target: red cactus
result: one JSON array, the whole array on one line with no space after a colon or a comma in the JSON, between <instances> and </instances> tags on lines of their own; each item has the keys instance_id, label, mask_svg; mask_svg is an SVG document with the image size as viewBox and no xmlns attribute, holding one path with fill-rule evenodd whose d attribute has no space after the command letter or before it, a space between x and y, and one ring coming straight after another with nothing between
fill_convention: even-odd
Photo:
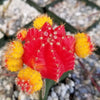
<instances>
[{"instance_id":1,"label":"red cactus","mask_svg":"<svg viewBox=\"0 0 100 100\"><path fill-rule=\"evenodd\" d=\"M73 36L66 35L64 27L64 25L60 25L60 26L53 30L49 23L45 23L41 29L40 30L33 28L29 29L25 40L24 48L24 52L23 59L24 63L34 69L38 70L42 74L43 78L46 78L51 79L57 81L58 81L62 74L67 71L72 70L74 67L74 63L75 59L74 54L74 48L75 40Z\"/></svg>"}]
</instances>

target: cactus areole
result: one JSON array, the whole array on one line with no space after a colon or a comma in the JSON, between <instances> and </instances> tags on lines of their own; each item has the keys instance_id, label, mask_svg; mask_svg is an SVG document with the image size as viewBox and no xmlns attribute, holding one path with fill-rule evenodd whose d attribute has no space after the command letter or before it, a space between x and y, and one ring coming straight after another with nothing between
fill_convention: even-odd
<instances>
[{"instance_id":1,"label":"cactus areole","mask_svg":"<svg viewBox=\"0 0 100 100\"><path fill-rule=\"evenodd\" d=\"M59 81L59 79L65 71L66 72L70 70L73 70L75 62L74 51L75 40L73 36L67 35L66 34L65 30L64 25L61 25L54 29L52 28L50 24L46 22L42 27L41 29L32 28L28 29L27 35L25 39L24 48L24 53L22 58L24 63L33 69L39 71L44 79L45 78L51 79L55 81Z\"/></svg>"}]
</instances>

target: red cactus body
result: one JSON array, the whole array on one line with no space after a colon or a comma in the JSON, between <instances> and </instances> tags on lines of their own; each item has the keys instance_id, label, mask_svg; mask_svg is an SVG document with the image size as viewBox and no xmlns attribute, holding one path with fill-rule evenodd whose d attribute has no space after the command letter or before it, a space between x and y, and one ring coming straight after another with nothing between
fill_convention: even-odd
<instances>
[{"instance_id":1,"label":"red cactus body","mask_svg":"<svg viewBox=\"0 0 100 100\"><path fill-rule=\"evenodd\" d=\"M67 71L72 70L74 67L74 63L75 59L74 54L74 48L75 40L73 36L66 35L64 27L64 25L61 25L53 30L49 23L45 23L41 29L39 30L34 28L30 28L28 31L25 41L24 48L23 62L27 65L36 70L37 70L42 74L43 78L46 78L51 79L57 81L58 81L62 74Z\"/></svg>"}]
</instances>

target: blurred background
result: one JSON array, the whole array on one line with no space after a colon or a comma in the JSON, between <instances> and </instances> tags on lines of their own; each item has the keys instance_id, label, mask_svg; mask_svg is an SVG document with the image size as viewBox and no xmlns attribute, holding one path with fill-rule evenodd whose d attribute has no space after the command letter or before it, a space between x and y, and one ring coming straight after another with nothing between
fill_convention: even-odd
<instances>
[{"instance_id":1,"label":"blurred background","mask_svg":"<svg viewBox=\"0 0 100 100\"><path fill-rule=\"evenodd\" d=\"M78 32L84 32L92 37L92 41L94 42L96 50L93 54L85 59L81 59L77 58L75 64L76 62L75 68L68 76L67 78L53 87L52 87L48 96L48 100L100 100L100 0L0 0L0 100L38 100L36 94L31 95L27 95L18 89L18 88L15 84L14 80L16 76L14 73L8 72L5 68L2 63L2 56L6 47L5 45L10 41L14 39L17 31L24 27L24 28L28 28L33 26L32 25L34 18L35 18L41 14L45 13L49 15L54 21L54 25L55 27L59 25L60 24L65 24L66 34L72 34L72 35Z\"/></svg>"}]
</instances>

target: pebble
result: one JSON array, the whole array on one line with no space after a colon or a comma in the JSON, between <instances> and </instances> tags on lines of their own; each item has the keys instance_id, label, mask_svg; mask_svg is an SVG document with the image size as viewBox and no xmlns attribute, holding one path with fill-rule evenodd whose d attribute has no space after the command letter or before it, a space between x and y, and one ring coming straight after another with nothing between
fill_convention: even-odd
<instances>
[{"instance_id":1,"label":"pebble","mask_svg":"<svg viewBox=\"0 0 100 100\"><path fill-rule=\"evenodd\" d=\"M0 95L0 100L6 100L6 96L4 95Z\"/></svg>"},{"instance_id":2,"label":"pebble","mask_svg":"<svg viewBox=\"0 0 100 100\"><path fill-rule=\"evenodd\" d=\"M52 92L51 93L52 98L53 97L57 97L56 93L54 91Z\"/></svg>"},{"instance_id":3,"label":"pebble","mask_svg":"<svg viewBox=\"0 0 100 100\"><path fill-rule=\"evenodd\" d=\"M72 87L76 86L75 85L75 83L71 80L70 79L70 84L68 84Z\"/></svg>"},{"instance_id":4,"label":"pebble","mask_svg":"<svg viewBox=\"0 0 100 100\"><path fill-rule=\"evenodd\" d=\"M5 86L5 89L9 91L12 87L12 86L13 85L9 84Z\"/></svg>"},{"instance_id":5,"label":"pebble","mask_svg":"<svg viewBox=\"0 0 100 100\"><path fill-rule=\"evenodd\" d=\"M76 99L74 100L81 100L81 98L80 97L76 97Z\"/></svg>"},{"instance_id":6,"label":"pebble","mask_svg":"<svg viewBox=\"0 0 100 100\"><path fill-rule=\"evenodd\" d=\"M70 96L67 92L64 97L64 100L69 100L69 96Z\"/></svg>"},{"instance_id":7,"label":"pebble","mask_svg":"<svg viewBox=\"0 0 100 100\"><path fill-rule=\"evenodd\" d=\"M18 95L18 91L14 91L14 95L17 99Z\"/></svg>"},{"instance_id":8,"label":"pebble","mask_svg":"<svg viewBox=\"0 0 100 100\"><path fill-rule=\"evenodd\" d=\"M51 100L59 100L58 97L55 97Z\"/></svg>"},{"instance_id":9,"label":"pebble","mask_svg":"<svg viewBox=\"0 0 100 100\"><path fill-rule=\"evenodd\" d=\"M9 97L7 97L6 100L11 100L11 98Z\"/></svg>"},{"instance_id":10,"label":"pebble","mask_svg":"<svg viewBox=\"0 0 100 100\"><path fill-rule=\"evenodd\" d=\"M4 37L4 34L0 32L0 39Z\"/></svg>"},{"instance_id":11,"label":"pebble","mask_svg":"<svg viewBox=\"0 0 100 100\"><path fill-rule=\"evenodd\" d=\"M52 97L50 96L48 96L48 100L52 100Z\"/></svg>"},{"instance_id":12,"label":"pebble","mask_svg":"<svg viewBox=\"0 0 100 100\"><path fill-rule=\"evenodd\" d=\"M3 91L4 87L0 86L0 91Z\"/></svg>"},{"instance_id":13,"label":"pebble","mask_svg":"<svg viewBox=\"0 0 100 100\"><path fill-rule=\"evenodd\" d=\"M71 94L74 92L74 88L72 87L71 86L69 90Z\"/></svg>"},{"instance_id":14,"label":"pebble","mask_svg":"<svg viewBox=\"0 0 100 100\"><path fill-rule=\"evenodd\" d=\"M61 97L64 97L66 93L66 89L61 92Z\"/></svg>"},{"instance_id":15,"label":"pebble","mask_svg":"<svg viewBox=\"0 0 100 100\"><path fill-rule=\"evenodd\" d=\"M22 92L20 92L19 95L18 99L19 98L18 100L30 100L29 97Z\"/></svg>"},{"instance_id":16,"label":"pebble","mask_svg":"<svg viewBox=\"0 0 100 100\"><path fill-rule=\"evenodd\" d=\"M66 89L67 90L70 88L68 84L67 83L65 87Z\"/></svg>"},{"instance_id":17,"label":"pebble","mask_svg":"<svg viewBox=\"0 0 100 100\"><path fill-rule=\"evenodd\" d=\"M5 80L3 82L4 87L5 86L6 86L8 82Z\"/></svg>"},{"instance_id":18,"label":"pebble","mask_svg":"<svg viewBox=\"0 0 100 100\"><path fill-rule=\"evenodd\" d=\"M60 100L64 100L64 98L60 96L59 98Z\"/></svg>"},{"instance_id":19,"label":"pebble","mask_svg":"<svg viewBox=\"0 0 100 100\"><path fill-rule=\"evenodd\" d=\"M61 90L64 90L65 88L65 86L62 82L61 86Z\"/></svg>"},{"instance_id":20,"label":"pebble","mask_svg":"<svg viewBox=\"0 0 100 100\"><path fill-rule=\"evenodd\" d=\"M60 95L61 93L61 87L60 86L56 86L54 89L57 94Z\"/></svg>"},{"instance_id":21,"label":"pebble","mask_svg":"<svg viewBox=\"0 0 100 100\"><path fill-rule=\"evenodd\" d=\"M81 94L88 93L87 89L85 87L81 87L78 89Z\"/></svg>"},{"instance_id":22,"label":"pebble","mask_svg":"<svg viewBox=\"0 0 100 100\"><path fill-rule=\"evenodd\" d=\"M56 0L31 0L33 1L39 5L39 6L43 7L49 4L54 1Z\"/></svg>"},{"instance_id":23,"label":"pebble","mask_svg":"<svg viewBox=\"0 0 100 100\"><path fill-rule=\"evenodd\" d=\"M73 80L75 80L75 84L80 84L81 82L79 78L75 79Z\"/></svg>"}]
</instances>

